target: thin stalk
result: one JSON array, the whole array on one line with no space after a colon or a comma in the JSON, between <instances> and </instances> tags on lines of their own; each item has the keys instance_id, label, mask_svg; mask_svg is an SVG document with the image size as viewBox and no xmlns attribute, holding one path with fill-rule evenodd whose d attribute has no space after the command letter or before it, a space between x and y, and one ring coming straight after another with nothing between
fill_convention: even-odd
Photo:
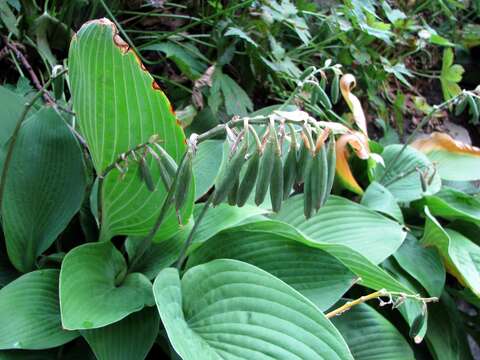
<instances>
[{"instance_id":1,"label":"thin stalk","mask_svg":"<svg viewBox=\"0 0 480 360\"><path fill-rule=\"evenodd\" d=\"M60 71L56 76L52 76L35 94L29 102L25 103L25 106L17 122L11 137L9 138L4 164L0 178L0 210L2 205L6 180L16 143L19 131L29 112L38 99L44 94L44 92L48 87L56 78L61 76L67 72L67 69Z\"/></svg>"}]
</instances>

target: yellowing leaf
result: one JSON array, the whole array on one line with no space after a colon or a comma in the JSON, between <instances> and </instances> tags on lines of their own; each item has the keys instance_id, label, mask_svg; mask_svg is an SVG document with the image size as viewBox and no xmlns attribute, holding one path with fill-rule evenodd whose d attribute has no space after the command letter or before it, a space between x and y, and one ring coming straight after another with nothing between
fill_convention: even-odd
<instances>
[{"instance_id":1,"label":"yellowing leaf","mask_svg":"<svg viewBox=\"0 0 480 360\"><path fill-rule=\"evenodd\" d=\"M480 148L468 145L456 140L444 133L434 132L429 137L416 140L412 144L413 147L426 154L429 159L436 164L437 168L442 179L454 181L468 181L480 179Z\"/></svg>"},{"instance_id":2,"label":"yellowing leaf","mask_svg":"<svg viewBox=\"0 0 480 360\"><path fill-rule=\"evenodd\" d=\"M360 102L358 98L353 94L351 92L356 85L355 77L351 74L346 74L341 77L340 82L340 86L341 92L347 104L352 112L355 122L361 131L368 137L367 130L366 119Z\"/></svg>"},{"instance_id":3,"label":"yellowing leaf","mask_svg":"<svg viewBox=\"0 0 480 360\"><path fill-rule=\"evenodd\" d=\"M354 177L350 168L348 161L349 153L348 144L349 144L357 156L361 159L365 160L369 158L370 154L367 137L362 132L353 132L344 134L336 141L336 171L343 185L348 189L358 194L363 194L363 190Z\"/></svg>"}]
</instances>

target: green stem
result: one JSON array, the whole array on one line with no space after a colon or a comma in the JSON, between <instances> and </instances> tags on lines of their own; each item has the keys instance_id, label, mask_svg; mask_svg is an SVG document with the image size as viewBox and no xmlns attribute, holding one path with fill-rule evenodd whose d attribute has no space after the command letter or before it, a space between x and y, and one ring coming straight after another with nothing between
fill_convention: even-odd
<instances>
[{"instance_id":1,"label":"green stem","mask_svg":"<svg viewBox=\"0 0 480 360\"><path fill-rule=\"evenodd\" d=\"M4 163L0 179L0 210L2 207L5 186L9 168L12 158L18 135L22 125L26 118L30 110L38 99L43 95L45 91L48 87L56 78L64 75L67 71L67 69L64 69L54 76L50 77L50 78L35 94L29 102L25 103L25 106L17 122L12 135L9 140Z\"/></svg>"}]
</instances>

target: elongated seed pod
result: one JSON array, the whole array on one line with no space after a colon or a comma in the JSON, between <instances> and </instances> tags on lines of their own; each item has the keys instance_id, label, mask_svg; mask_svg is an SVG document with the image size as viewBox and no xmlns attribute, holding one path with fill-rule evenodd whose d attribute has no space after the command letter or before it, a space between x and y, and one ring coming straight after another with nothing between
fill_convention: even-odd
<instances>
[{"instance_id":1,"label":"elongated seed pod","mask_svg":"<svg viewBox=\"0 0 480 360\"><path fill-rule=\"evenodd\" d=\"M336 170L336 160L335 139L333 135L332 135L328 144L327 153L328 172L327 183L325 198L324 200L323 198L323 203L325 203L331 193L333 187Z\"/></svg>"},{"instance_id":2,"label":"elongated seed pod","mask_svg":"<svg viewBox=\"0 0 480 360\"><path fill-rule=\"evenodd\" d=\"M323 76L321 76L321 79L319 85L323 91L326 87L326 78Z\"/></svg>"},{"instance_id":3,"label":"elongated seed pod","mask_svg":"<svg viewBox=\"0 0 480 360\"><path fill-rule=\"evenodd\" d=\"M338 102L339 96L339 75L337 75L335 74L332 81L330 92L331 98L332 103L335 104Z\"/></svg>"},{"instance_id":4,"label":"elongated seed pod","mask_svg":"<svg viewBox=\"0 0 480 360\"><path fill-rule=\"evenodd\" d=\"M427 190L427 182L425 178L425 175L421 172L423 171L418 171L421 185L422 191L422 192L426 192Z\"/></svg>"},{"instance_id":5,"label":"elongated seed pod","mask_svg":"<svg viewBox=\"0 0 480 360\"><path fill-rule=\"evenodd\" d=\"M318 86L313 86L311 90L310 102L312 105L316 105L318 101L319 97L318 92Z\"/></svg>"},{"instance_id":6,"label":"elongated seed pod","mask_svg":"<svg viewBox=\"0 0 480 360\"><path fill-rule=\"evenodd\" d=\"M314 66L310 66L306 68L300 76L299 79L300 81L304 81L306 79L315 71L315 67Z\"/></svg>"},{"instance_id":7,"label":"elongated seed pod","mask_svg":"<svg viewBox=\"0 0 480 360\"><path fill-rule=\"evenodd\" d=\"M414 319L410 328L409 335L412 339L416 339L414 338L418 335L424 324L426 319L426 313L421 313Z\"/></svg>"},{"instance_id":8,"label":"elongated seed pod","mask_svg":"<svg viewBox=\"0 0 480 360\"><path fill-rule=\"evenodd\" d=\"M307 158L306 163L304 179L304 216L308 219L312 216L313 212L313 208L312 187L312 180L311 173L313 161L312 157L309 152L309 157Z\"/></svg>"},{"instance_id":9,"label":"elongated seed pod","mask_svg":"<svg viewBox=\"0 0 480 360\"><path fill-rule=\"evenodd\" d=\"M317 87L318 95L318 99L321 104L327 109L331 109L332 107L331 101L330 100L324 89L321 87Z\"/></svg>"},{"instance_id":10,"label":"elongated seed pod","mask_svg":"<svg viewBox=\"0 0 480 360\"><path fill-rule=\"evenodd\" d=\"M140 176L142 180L146 184L147 188L150 192L154 192L155 191L155 187L154 182L152 176L145 159L144 157L141 157L139 161L140 175Z\"/></svg>"},{"instance_id":11,"label":"elongated seed pod","mask_svg":"<svg viewBox=\"0 0 480 360\"><path fill-rule=\"evenodd\" d=\"M248 165L242 180L241 180L237 194L237 201L236 199L237 206L241 207L245 204L254 188L257 178L260 160L260 155L259 151L255 151L251 157L248 161Z\"/></svg>"},{"instance_id":12,"label":"elongated seed pod","mask_svg":"<svg viewBox=\"0 0 480 360\"><path fill-rule=\"evenodd\" d=\"M259 174L257 180L255 196L255 202L258 206L264 201L270 182L271 175L272 173L275 154L275 144L271 135L271 137L265 146L265 149L262 155L260 163Z\"/></svg>"},{"instance_id":13,"label":"elongated seed pod","mask_svg":"<svg viewBox=\"0 0 480 360\"><path fill-rule=\"evenodd\" d=\"M241 147L236 151L227 165L223 174L218 180L215 185L215 191L213 197L212 204L215 206L221 203L227 196L230 191L234 185L239 175L241 169L245 162L245 158L248 148L248 143L245 138Z\"/></svg>"},{"instance_id":14,"label":"elongated seed pod","mask_svg":"<svg viewBox=\"0 0 480 360\"><path fill-rule=\"evenodd\" d=\"M473 97L469 96L467 96L467 100L469 104L470 112L473 121L476 122L479 120L479 111L477 103Z\"/></svg>"},{"instance_id":15,"label":"elongated seed pod","mask_svg":"<svg viewBox=\"0 0 480 360\"><path fill-rule=\"evenodd\" d=\"M283 199L287 199L295 182L296 177L297 165L297 154L296 148L290 146L290 150L287 156L283 170Z\"/></svg>"},{"instance_id":16,"label":"elongated seed pod","mask_svg":"<svg viewBox=\"0 0 480 360\"><path fill-rule=\"evenodd\" d=\"M150 147L146 147L152 156L156 161L157 165L159 169L160 176L166 190L167 189L168 190L173 182L173 176L166 169L158 154L152 149Z\"/></svg>"},{"instance_id":17,"label":"elongated seed pod","mask_svg":"<svg viewBox=\"0 0 480 360\"><path fill-rule=\"evenodd\" d=\"M314 185L318 187L318 192L315 199L314 206L317 211L323 206L327 197L328 177L328 167L327 152L326 147L324 144L320 149L319 153L317 155L318 169L318 173L316 175L318 178L316 185Z\"/></svg>"},{"instance_id":18,"label":"elongated seed pod","mask_svg":"<svg viewBox=\"0 0 480 360\"><path fill-rule=\"evenodd\" d=\"M283 178L282 159L279 151L275 153L273 166L271 179L270 184L270 195L272 206L272 210L275 212L279 212L281 208L283 196Z\"/></svg>"},{"instance_id":19,"label":"elongated seed pod","mask_svg":"<svg viewBox=\"0 0 480 360\"><path fill-rule=\"evenodd\" d=\"M465 110L467 103L468 105L468 100L465 98L464 98L456 105L454 114L456 115L454 116L459 116Z\"/></svg>"},{"instance_id":20,"label":"elongated seed pod","mask_svg":"<svg viewBox=\"0 0 480 360\"><path fill-rule=\"evenodd\" d=\"M158 144L155 144L159 152L159 156L160 160L163 165L163 167L172 179L175 177L178 167L177 163L175 161L170 155L163 147Z\"/></svg>"},{"instance_id":21,"label":"elongated seed pod","mask_svg":"<svg viewBox=\"0 0 480 360\"><path fill-rule=\"evenodd\" d=\"M227 198L228 200L228 204L232 206L235 206L237 202L237 196L239 185L239 178L237 175L237 179L236 177L234 184L231 188L229 192Z\"/></svg>"},{"instance_id":22,"label":"elongated seed pod","mask_svg":"<svg viewBox=\"0 0 480 360\"><path fill-rule=\"evenodd\" d=\"M185 202L190 184L192 179L192 165L193 155L192 151L188 148L185 158L182 162L178 171L178 178L176 187L175 192L175 207L177 212L181 209Z\"/></svg>"},{"instance_id":23,"label":"elongated seed pod","mask_svg":"<svg viewBox=\"0 0 480 360\"><path fill-rule=\"evenodd\" d=\"M302 141L300 145L300 148L297 160L296 178L296 182L300 184L303 180L304 182L305 175L305 171L307 163L307 160L310 156L308 147L307 147L305 139L302 136Z\"/></svg>"}]
</instances>

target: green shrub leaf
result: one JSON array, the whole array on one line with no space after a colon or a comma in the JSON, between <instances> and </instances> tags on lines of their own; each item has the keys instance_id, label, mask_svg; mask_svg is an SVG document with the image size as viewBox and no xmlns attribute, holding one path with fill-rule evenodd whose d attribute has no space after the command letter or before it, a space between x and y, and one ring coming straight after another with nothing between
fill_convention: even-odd
<instances>
[{"instance_id":1,"label":"green shrub leaf","mask_svg":"<svg viewBox=\"0 0 480 360\"><path fill-rule=\"evenodd\" d=\"M181 281L177 269L168 268L162 271L155 280L154 290L157 307L171 343L183 360L216 359L231 358L248 360L289 358L302 359L353 359L343 339L335 328L313 304L285 283L259 268L239 261L222 259L188 269Z\"/></svg>"},{"instance_id":2,"label":"green shrub leaf","mask_svg":"<svg viewBox=\"0 0 480 360\"><path fill-rule=\"evenodd\" d=\"M8 254L12 263L19 271L26 272L35 268L36 258L51 245L68 224L73 216L79 209L84 196L86 178L81 150L72 134L63 120L53 108L43 108L28 119L21 128L13 154L6 182L2 211L2 220Z\"/></svg>"},{"instance_id":3,"label":"green shrub leaf","mask_svg":"<svg viewBox=\"0 0 480 360\"><path fill-rule=\"evenodd\" d=\"M79 246L68 253L63 260L60 277L60 295L62 322L64 329L89 329L102 327L118 321L132 313L141 310L145 305L149 306L153 305L153 299L150 281L143 274L137 273L126 274L127 270L125 260L120 252L109 242L92 243Z\"/></svg>"},{"instance_id":4,"label":"green shrub leaf","mask_svg":"<svg viewBox=\"0 0 480 360\"><path fill-rule=\"evenodd\" d=\"M74 106L82 133L86 139L97 175L99 175L123 153L139 144L147 142L152 135L158 135L162 146L178 163L185 150L185 138L182 128L177 124L175 115L168 100L148 72L144 70L137 56L120 37L114 24L105 18L86 23L72 40L69 55L69 70ZM152 158L148 158L147 163L152 176L156 191L150 192L138 176L138 167L132 162L124 180L120 182L118 170L112 170L105 179L102 194L103 203L101 239L107 240L116 235L142 236L147 234L153 226L166 193L159 174L159 170ZM178 230L179 226L177 219L172 209L156 236L167 239ZM181 218L186 222L190 216L193 204L194 191L192 186L187 203L183 210Z\"/></svg>"},{"instance_id":5,"label":"green shrub leaf","mask_svg":"<svg viewBox=\"0 0 480 360\"><path fill-rule=\"evenodd\" d=\"M39 270L23 275L0 290L0 349L44 349L59 346L70 341L79 335L77 332L62 330L58 294L58 285L59 271L52 269Z\"/></svg>"}]
</instances>

